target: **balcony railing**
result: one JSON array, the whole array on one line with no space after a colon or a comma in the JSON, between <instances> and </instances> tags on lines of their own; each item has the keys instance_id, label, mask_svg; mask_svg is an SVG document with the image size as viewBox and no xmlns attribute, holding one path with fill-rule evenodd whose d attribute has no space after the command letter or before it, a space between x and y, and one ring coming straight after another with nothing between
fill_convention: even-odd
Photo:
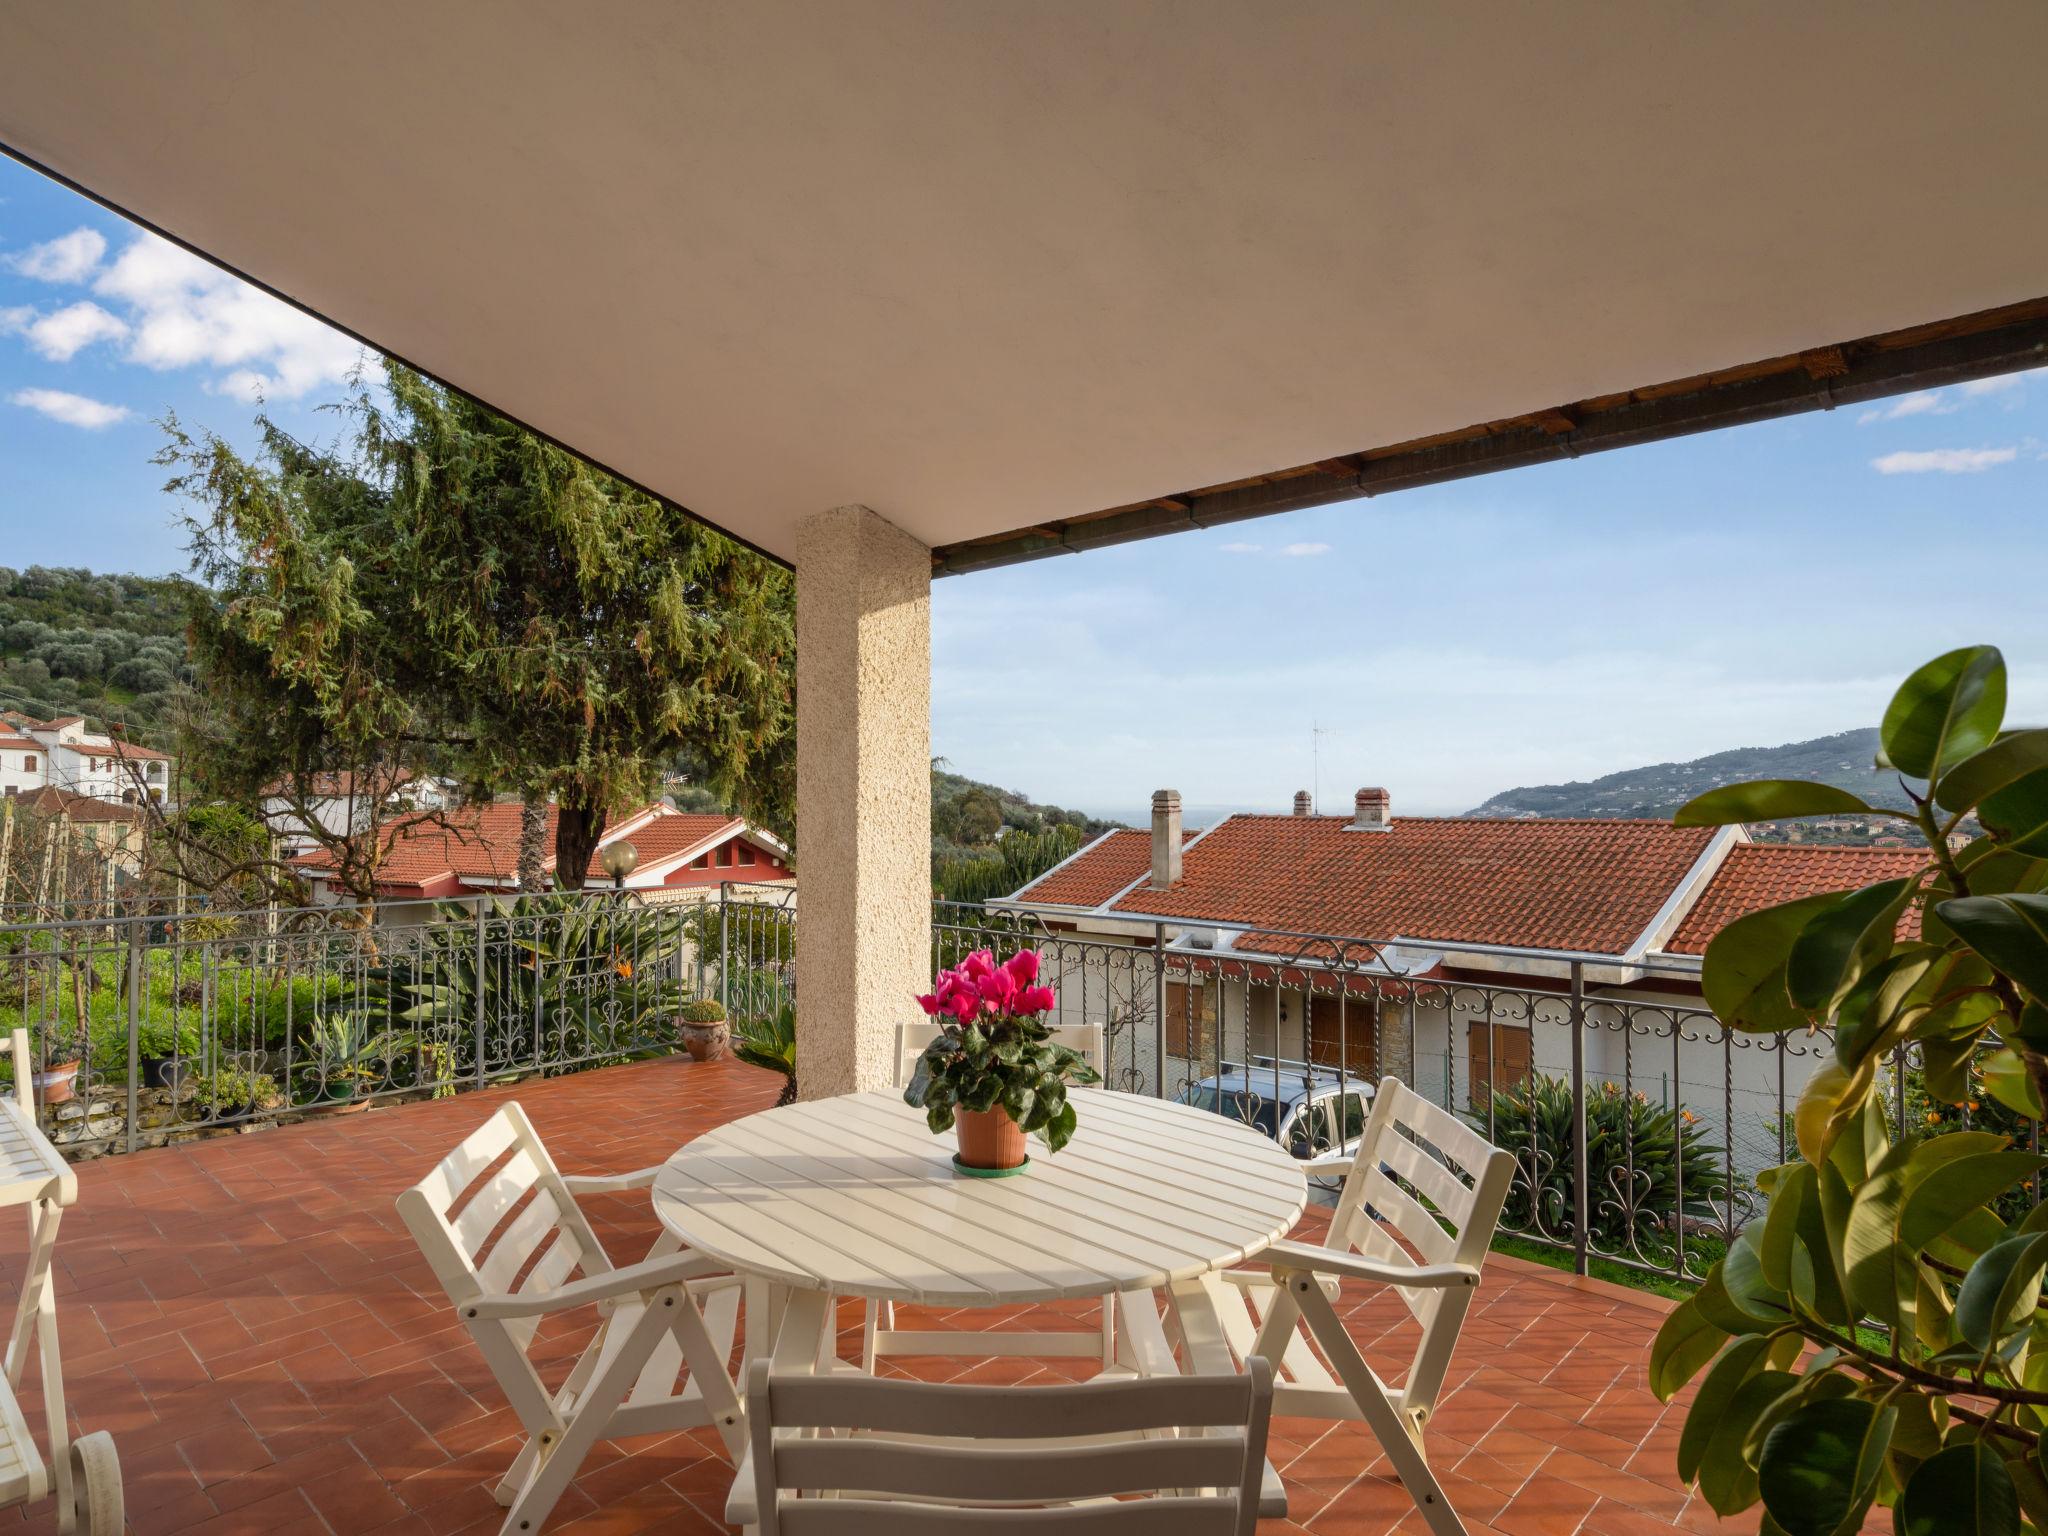
<instances>
[{"instance_id":1,"label":"balcony railing","mask_svg":"<svg viewBox=\"0 0 2048 1536\"><path fill-rule=\"evenodd\" d=\"M1680 965L1617 972L1592 959L1558 958L1531 970L1528 956L1476 946L1376 944L1319 934L1242 935L1141 927L1114 937L1087 937L973 906L935 909L934 968L977 948L1037 947L1063 1021L1105 1025L1110 1087L1201 1103L1247 1120L1305 1153L1339 1146L1357 1131L1379 1076L1398 1075L1518 1156L1507 1229L1570 1254L1582 1270L1596 1257L1678 1277L1699 1277L1754 1210L1756 1172L1791 1156L1789 1111L1808 1075L1833 1047L1827 1035L1751 1036L1726 1031L1699 1002L1692 974ZM71 1098L44 1109L59 1144L88 1155L673 1051L676 1007L688 996L719 997L735 1017L769 1012L796 994L794 891L730 884L670 906L607 894L521 901L487 897L385 910L373 926L347 906L230 913L110 913L0 924L0 1028L28 1025L43 1063L84 1042ZM1890 1099L1904 1117L1911 1073L1894 1072ZM905 1022L925 1023L906 997Z\"/></svg>"}]
</instances>

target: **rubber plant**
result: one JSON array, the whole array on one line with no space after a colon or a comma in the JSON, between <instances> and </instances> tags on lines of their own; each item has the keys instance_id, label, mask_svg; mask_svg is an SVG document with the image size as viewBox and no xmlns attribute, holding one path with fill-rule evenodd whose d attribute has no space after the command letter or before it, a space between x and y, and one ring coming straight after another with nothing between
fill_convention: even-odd
<instances>
[{"instance_id":1,"label":"rubber plant","mask_svg":"<svg viewBox=\"0 0 2048 1536\"><path fill-rule=\"evenodd\" d=\"M1706 949L1702 982L1708 1004L1731 1029L1762 1034L1826 1029L1834 1049L1800 1092L1793 1116L1799 1158L1759 1176L1768 1202L1696 1291L1670 1314L1651 1350L1650 1385L1666 1401L1700 1377L1677 1448L1678 1471L1724 1516L1761 1504L1760 1530L1794 1536L1856 1532L1874 1504L1888 1505L1900 1536L2048 1530L2043 1431L2048 1431L2048 1207L2041 1203L2040 1123L2048 1096L2048 729L2005 729L2006 669L1997 649L1978 645L1941 655L1905 680L1882 717L1878 766L1897 772L1903 808L1872 807L1841 788L1799 780L1723 785L1678 812L1679 825L1719 825L1822 814L1893 818L1927 846L1924 869L1855 890L1805 897L1736 919ZM1914 1073L1931 1101L1959 1105L1984 1092L2008 1108L2019 1131L1890 1123L1884 1104L1902 1090L1899 1073Z\"/></svg>"},{"instance_id":2,"label":"rubber plant","mask_svg":"<svg viewBox=\"0 0 2048 1536\"><path fill-rule=\"evenodd\" d=\"M1000 1107L1023 1131L1040 1135L1051 1152L1062 1150L1075 1132L1078 1117L1066 1094L1069 1083L1094 1084L1101 1078L1078 1052L1054 1042L1045 1016L1057 1003L1053 989L1037 983L1040 956L1026 948L998 966L990 950L971 952L957 968L939 972L934 991L916 999L927 1014L949 1020L926 1047L904 1096L907 1104L925 1109L928 1126L936 1136L953 1127L958 1111L981 1113Z\"/></svg>"}]
</instances>

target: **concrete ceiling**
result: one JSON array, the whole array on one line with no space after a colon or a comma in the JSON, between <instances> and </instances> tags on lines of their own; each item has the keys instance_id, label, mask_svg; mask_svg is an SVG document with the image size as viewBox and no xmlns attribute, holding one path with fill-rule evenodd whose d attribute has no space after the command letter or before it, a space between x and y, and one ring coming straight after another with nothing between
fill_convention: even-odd
<instances>
[{"instance_id":1,"label":"concrete ceiling","mask_svg":"<svg viewBox=\"0 0 2048 1536\"><path fill-rule=\"evenodd\" d=\"M788 557L804 515L859 500L938 546L1578 399L2021 300L2048 292L2048 202L2034 193L2048 150L2048 7L2036 3L1402 4L1113 0L541 3L537 0L349 0L339 3L0 0L0 144L773 553Z\"/></svg>"}]
</instances>

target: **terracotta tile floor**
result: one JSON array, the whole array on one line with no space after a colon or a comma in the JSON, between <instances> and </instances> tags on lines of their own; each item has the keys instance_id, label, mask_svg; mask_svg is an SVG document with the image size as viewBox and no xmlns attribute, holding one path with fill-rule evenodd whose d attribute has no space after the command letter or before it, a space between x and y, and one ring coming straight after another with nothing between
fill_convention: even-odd
<instances>
[{"instance_id":1,"label":"terracotta tile floor","mask_svg":"<svg viewBox=\"0 0 2048 1536\"><path fill-rule=\"evenodd\" d=\"M506 1097L519 1097L567 1172L619 1171L657 1161L691 1135L771 1102L777 1081L746 1066L651 1063L100 1161L80 1168L81 1204L65 1218L59 1250L60 1308L71 1410L84 1427L111 1429L120 1445L132 1528L144 1536L175 1532L435 1536L495 1530L501 1514L487 1490L517 1446L515 1423L399 1222L391 1201ZM1526 1536L1638 1536L1717 1529L1715 1518L1676 1485L1670 1466L1678 1424L1643 1389L1645 1352L1662 1313L1653 1300L1512 1261L1494 1260L1430 1436L1431 1454L1468 1526ZM731 1471L704 1432L600 1447L549 1527L561 1535L716 1531ZM1364 1431L1284 1418L1274 1423L1274 1455L1289 1485L1294 1520L1260 1528L1338 1536L1424 1529ZM614 1258L639 1257L654 1233L642 1195L591 1202L592 1216ZM1362 1339L1377 1338L1403 1316L1398 1301L1359 1294L1351 1323ZM1033 1361L930 1362L969 1379L1030 1379ZM53 1530L48 1502L25 1515L0 1513L0 1527ZM20 1238L10 1222L0 1258L17 1275ZM1406 1354L1374 1350L1376 1362L1392 1368Z\"/></svg>"}]
</instances>

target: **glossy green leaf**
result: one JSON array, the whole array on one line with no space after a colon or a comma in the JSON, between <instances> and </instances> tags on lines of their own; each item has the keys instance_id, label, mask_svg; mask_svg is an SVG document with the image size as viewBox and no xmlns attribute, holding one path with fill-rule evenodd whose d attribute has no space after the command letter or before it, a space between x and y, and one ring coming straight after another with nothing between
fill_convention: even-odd
<instances>
[{"instance_id":1,"label":"glossy green leaf","mask_svg":"<svg viewBox=\"0 0 2048 1536\"><path fill-rule=\"evenodd\" d=\"M1727 1417L1727 1411L1745 1382L1764 1366L1773 1341L1762 1335L1735 1339L1715 1358L1688 1410L1676 1454L1677 1475L1688 1485L1696 1480L1710 1442Z\"/></svg>"},{"instance_id":2,"label":"glossy green leaf","mask_svg":"<svg viewBox=\"0 0 2048 1536\"><path fill-rule=\"evenodd\" d=\"M1784 1032L1808 1027L1812 1018L1794 1005L1787 989L1786 968L1792 945L1807 922L1840 899L1835 894L1821 894L1750 913L1725 926L1708 946L1703 959L1701 983L1709 1008L1729 1027L1751 1032Z\"/></svg>"},{"instance_id":3,"label":"glossy green leaf","mask_svg":"<svg viewBox=\"0 0 2048 1536\"><path fill-rule=\"evenodd\" d=\"M2041 1119L2048 1113L2023 1059L2011 1048L2002 1048L1982 1056L1979 1066L1979 1077L1986 1092L2003 1105L2031 1119Z\"/></svg>"},{"instance_id":4,"label":"glossy green leaf","mask_svg":"<svg viewBox=\"0 0 2048 1536\"><path fill-rule=\"evenodd\" d=\"M1979 820L1986 829L1997 834L2000 846L2010 856L2048 857L2048 768L2025 776L1987 796L1977 808ZM1985 891L1997 888L1980 883L1973 877L1970 882L1973 891Z\"/></svg>"},{"instance_id":5,"label":"glossy green leaf","mask_svg":"<svg viewBox=\"0 0 2048 1536\"><path fill-rule=\"evenodd\" d=\"M1975 1440L1944 1448L1921 1463L1906 1484L1895 1510L1895 1529L1899 1536L2017 1536L2020 1529L2019 1495L2012 1478L1999 1454L1985 1441Z\"/></svg>"},{"instance_id":6,"label":"glossy green leaf","mask_svg":"<svg viewBox=\"0 0 2048 1536\"><path fill-rule=\"evenodd\" d=\"M1934 797L1943 808L1960 813L1978 807L1986 798L2039 771L2048 769L2048 729L2023 729L2005 733L1994 742L1967 758L1958 761L1939 778Z\"/></svg>"},{"instance_id":7,"label":"glossy green leaf","mask_svg":"<svg viewBox=\"0 0 2048 1536\"><path fill-rule=\"evenodd\" d=\"M1843 1397L1802 1403L1776 1423L1764 1441L1758 1468L1759 1491L1767 1510L1790 1536L1830 1536L1851 1523L1873 1497L1897 1412L1859 1398Z\"/></svg>"},{"instance_id":8,"label":"glossy green leaf","mask_svg":"<svg viewBox=\"0 0 2048 1536\"><path fill-rule=\"evenodd\" d=\"M1838 1007L1836 1018L1836 1060L1846 1068L1854 1069L1869 1054L1890 1049L1927 1009L1930 983L1943 953L1934 947L1915 943L1895 952L1864 973Z\"/></svg>"},{"instance_id":9,"label":"glossy green leaf","mask_svg":"<svg viewBox=\"0 0 2048 1536\"><path fill-rule=\"evenodd\" d=\"M2048 1233L2020 1234L1997 1243L1972 1265L1957 1294L1955 1321L1958 1334L1982 1355L1991 1355L2014 1329L2026 1323L2038 1298L2043 1267L2048 1265Z\"/></svg>"},{"instance_id":10,"label":"glossy green leaf","mask_svg":"<svg viewBox=\"0 0 2048 1536\"><path fill-rule=\"evenodd\" d=\"M1848 994L1863 974L1891 952L1900 915L1911 896L1914 882L1908 877L1873 884L1844 896L1811 917L1795 937L1786 957L1786 989L1793 1004L1810 1012L1825 1013Z\"/></svg>"},{"instance_id":11,"label":"glossy green leaf","mask_svg":"<svg viewBox=\"0 0 2048 1536\"><path fill-rule=\"evenodd\" d=\"M2048 1158L2020 1151L1996 1150L1955 1158L1932 1171L1909 1191L1899 1222L1899 1242L1915 1255L1974 1210L2048 1165Z\"/></svg>"},{"instance_id":12,"label":"glossy green leaf","mask_svg":"<svg viewBox=\"0 0 2048 1536\"><path fill-rule=\"evenodd\" d=\"M1957 936L1983 959L2038 998L2048 999L2048 894L2000 894L1949 899L1937 905L1940 917Z\"/></svg>"},{"instance_id":13,"label":"glossy green leaf","mask_svg":"<svg viewBox=\"0 0 2048 1536\"><path fill-rule=\"evenodd\" d=\"M1711 1508L1723 1515L1733 1515L1754 1504L1758 1496L1758 1478L1749 1454L1752 1441L1761 1438L1793 1392L1800 1388L1806 1379L1788 1372L1767 1370L1748 1377L1733 1395L1709 1437L1698 1468L1699 1490Z\"/></svg>"},{"instance_id":14,"label":"glossy green leaf","mask_svg":"<svg viewBox=\"0 0 2048 1536\"><path fill-rule=\"evenodd\" d=\"M1659 1400L1668 1402L1703 1367L1714 1358L1729 1337L1728 1332L1708 1321L1692 1298L1681 1302L1665 1319L1653 1342L1649 1366L1649 1385Z\"/></svg>"},{"instance_id":15,"label":"glossy green leaf","mask_svg":"<svg viewBox=\"0 0 2048 1536\"><path fill-rule=\"evenodd\" d=\"M1775 820L1812 815L1868 813L1872 808L1858 796L1829 784L1803 780L1762 780L1719 786L1693 798L1677 811L1673 819L1675 826L1713 826Z\"/></svg>"},{"instance_id":16,"label":"glossy green leaf","mask_svg":"<svg viewBox=\"0 0 2048 1536\"><path fill-rule=\"evenodd\" d=\"M1782 1168L1772 1186L1758 1253L1764 1277L1769 1284L1782 1291L1790 1290L1791 1259L1798 1240L1801 1204L1807 1199L1817 1200L1816 1173L1810 1164L1802 1162Z\"/></svg>"},{"instance_id":17,"label":"glossy green leaf","mask_svg":"<svg viewBox=\"0 0 2048 1536\"><path fill-rule=\"evenodd\" d=\"M1978 646L1954 650L1922 666L1905 680L1886 709L1879 731L1885 762L1914 778L1929 779L1990 745L1997 738L2006 703L2006 677L2003 659L1996 647Z\"/></svg>"},{"instance_id":18,"label":"glossy green leaf","mask_svg":"<svg viewBox=\"0 0 2048 1536\"><path fill-rule=\"evenodd\" d=\"M1905 1200L1906 1166L1902 1161L1885 1166L1855 1190L1845 1234L1843 1260L1851 1299L1882 1327L1902 1327L1898 1232L1898 1219Z\"/></svg>"}]
</instances>

